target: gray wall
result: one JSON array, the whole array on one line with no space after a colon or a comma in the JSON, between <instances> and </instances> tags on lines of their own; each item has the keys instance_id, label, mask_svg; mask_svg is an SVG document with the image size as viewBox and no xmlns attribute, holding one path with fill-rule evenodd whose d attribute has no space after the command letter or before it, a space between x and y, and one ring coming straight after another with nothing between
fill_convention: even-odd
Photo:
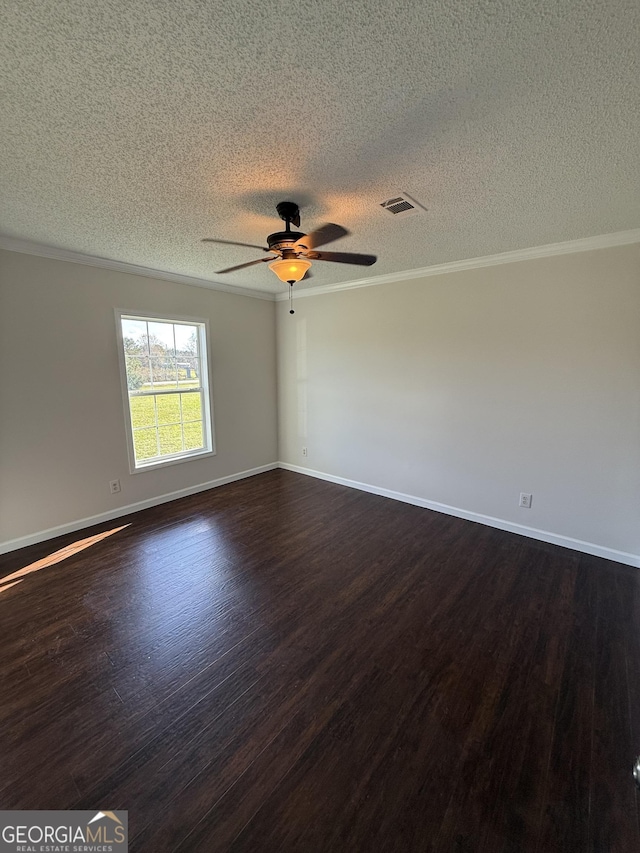
<instances>
[{"instance_id":1,"label":"gray wall","mask_svg":"<svg viewBox=\"0 0 640 853\"><path fill-rule=\"evenodd\" d=\"M495 266L297 299L293 318L286 303L278 303L280 458L284 463L457 509L472 516L476 514L633 555L640 556L640 246L633 245ZM533 492L532 509L518 508L519 492Z\"/></svg>"},{"instance_id":2,"label":"gray wall","mask_svg":"<svg viewBox=\"0 0 640 853\"><path fill-rule=\"evenodd\" d=\"M572 543L587 543L640 566L640 246L632 245L484 268L298 299L293 318L286 305L13 252L0 251L0 544L138 504L280 461L290 466L467 515ZM114 308L209 318L217 456L131 475L128 468L123 407L116 346ZM517 506L520 491L534 493L530 511ZM120 478L123 492L110 496L107 482ZM277 317L278 391L276 395L276 341L274 313ZM275 447L279 420L280 450Z\"/></svg>"},{"instance_id":3,"label":"gray wall","mask_svg":"<svg viewBox=\"0 0 640 853\"><path fill-rule=\"evenodd\" d=\"M275 462L277 458L276 371L274 302L0 250L0 544L86 518ZM211 332L210 351L217 455L135 474L129 474L114 314L114 308L208 318ZM108 482L119 477L123 492L111 496Z\"/></svg>"}]
</instances>

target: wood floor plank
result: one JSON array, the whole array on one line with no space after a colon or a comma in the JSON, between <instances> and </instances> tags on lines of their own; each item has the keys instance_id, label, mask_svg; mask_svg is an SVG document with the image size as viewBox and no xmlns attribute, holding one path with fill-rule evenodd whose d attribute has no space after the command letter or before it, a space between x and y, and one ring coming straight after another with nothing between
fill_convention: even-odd
<instances>
[{"instance_id":1,"label":"wood floor plank","mask_svg":"<svg viewBox=\"0 0 640 853\"><path fill-rule=\"evenodd\" d=\"M625 640L627 600L622 591L619 572L611 579L601 573L597 575L598 593L598 612L591 775L591 796L590 833L594 850L606 849L614 853L640 848L636 816L636 794L629 777L629 758L633 760L632 731L627 674ZM593 565L592 560L584 559L585 565Z\"/></svg>"},{"instance_id":2,"label":"wood floor plank","mask_svg":"<svg viewBox=\"0 0 640 853\"><path fill-rule=\"evenodd\" d=\"M640 851L640 816L630 768L640 749L640 579L635 569L279 469L0 557L0 808L128 808L132 851L167 851L325 853L329 850L386 853L611 853Z\"/></svg>"}]
</instances>

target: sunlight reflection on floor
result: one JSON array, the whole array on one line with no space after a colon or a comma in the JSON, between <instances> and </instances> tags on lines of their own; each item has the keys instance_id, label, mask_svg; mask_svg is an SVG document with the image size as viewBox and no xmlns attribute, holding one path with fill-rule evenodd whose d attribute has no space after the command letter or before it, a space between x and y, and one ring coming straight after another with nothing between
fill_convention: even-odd
<instances>
[{"instance_id":1,"label":"sunlight reflection on floor","mask_svg":"<svg viewBox=\"0 0 640 853\"><path fill-rule=\"evenodd\" d=\"M75 542L5 577L0 579L0 593L5 591L23 581L26 576L43 569L61 562L71 556L130 526L129 523Z\"/></svg>"}]
</instances>

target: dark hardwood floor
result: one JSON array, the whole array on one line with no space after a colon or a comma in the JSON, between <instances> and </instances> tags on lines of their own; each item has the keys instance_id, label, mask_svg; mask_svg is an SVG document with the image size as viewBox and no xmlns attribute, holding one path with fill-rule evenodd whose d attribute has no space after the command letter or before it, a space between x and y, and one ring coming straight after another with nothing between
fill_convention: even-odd
<instances>
[{"instance_id":1,"label":"dark hardwood floor","mask_svg":"<svg viewBox=\"0 0 640 853\"><path fill-rule=\"evenodd\" d=\"M244 851L449 853L517 851L600 853L640 851L638 804L630 769L640 748L640 583L638 570L288 472L275 471L0 557L0 640L1 701L0 808L128 809L132 851Z\"/></svg>"}]
</instances>

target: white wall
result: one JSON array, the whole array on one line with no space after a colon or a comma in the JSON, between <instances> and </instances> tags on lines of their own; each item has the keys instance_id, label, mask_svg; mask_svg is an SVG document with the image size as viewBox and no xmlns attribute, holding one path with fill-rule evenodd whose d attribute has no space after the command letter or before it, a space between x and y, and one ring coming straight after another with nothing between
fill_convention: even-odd
<instances>
[{"instance_id":1,"label":"white wall","mask_svg":"<svg viewBox=\"0 0 640 853\"><path fill-rule=\"evenodd\" d=\"M293 318L286 303L278 303L280 459L285 463L483 515L633 555L640 556L640 246L634 245L509 264L297 299ZM533 492L533 508L518 508L519 492ZM308 458L302 458L301 447L308 447Z\"/></svg>"},{"instance_id":2,"label":"white wall","mask_svg":"<svg viewBox=\"0 0 640 853\"><path fill-rule=\"evenodd\" d=\"M276 373L274 306L273 302L12 252L0 251L0 544L63 525L277 461ZM116 339L114 308L208 318L211 332L210 347L217 455L135 474L129 472ZM108 482L119 477L123 492L110 496Z\"/></svg>"}]
</instances>

